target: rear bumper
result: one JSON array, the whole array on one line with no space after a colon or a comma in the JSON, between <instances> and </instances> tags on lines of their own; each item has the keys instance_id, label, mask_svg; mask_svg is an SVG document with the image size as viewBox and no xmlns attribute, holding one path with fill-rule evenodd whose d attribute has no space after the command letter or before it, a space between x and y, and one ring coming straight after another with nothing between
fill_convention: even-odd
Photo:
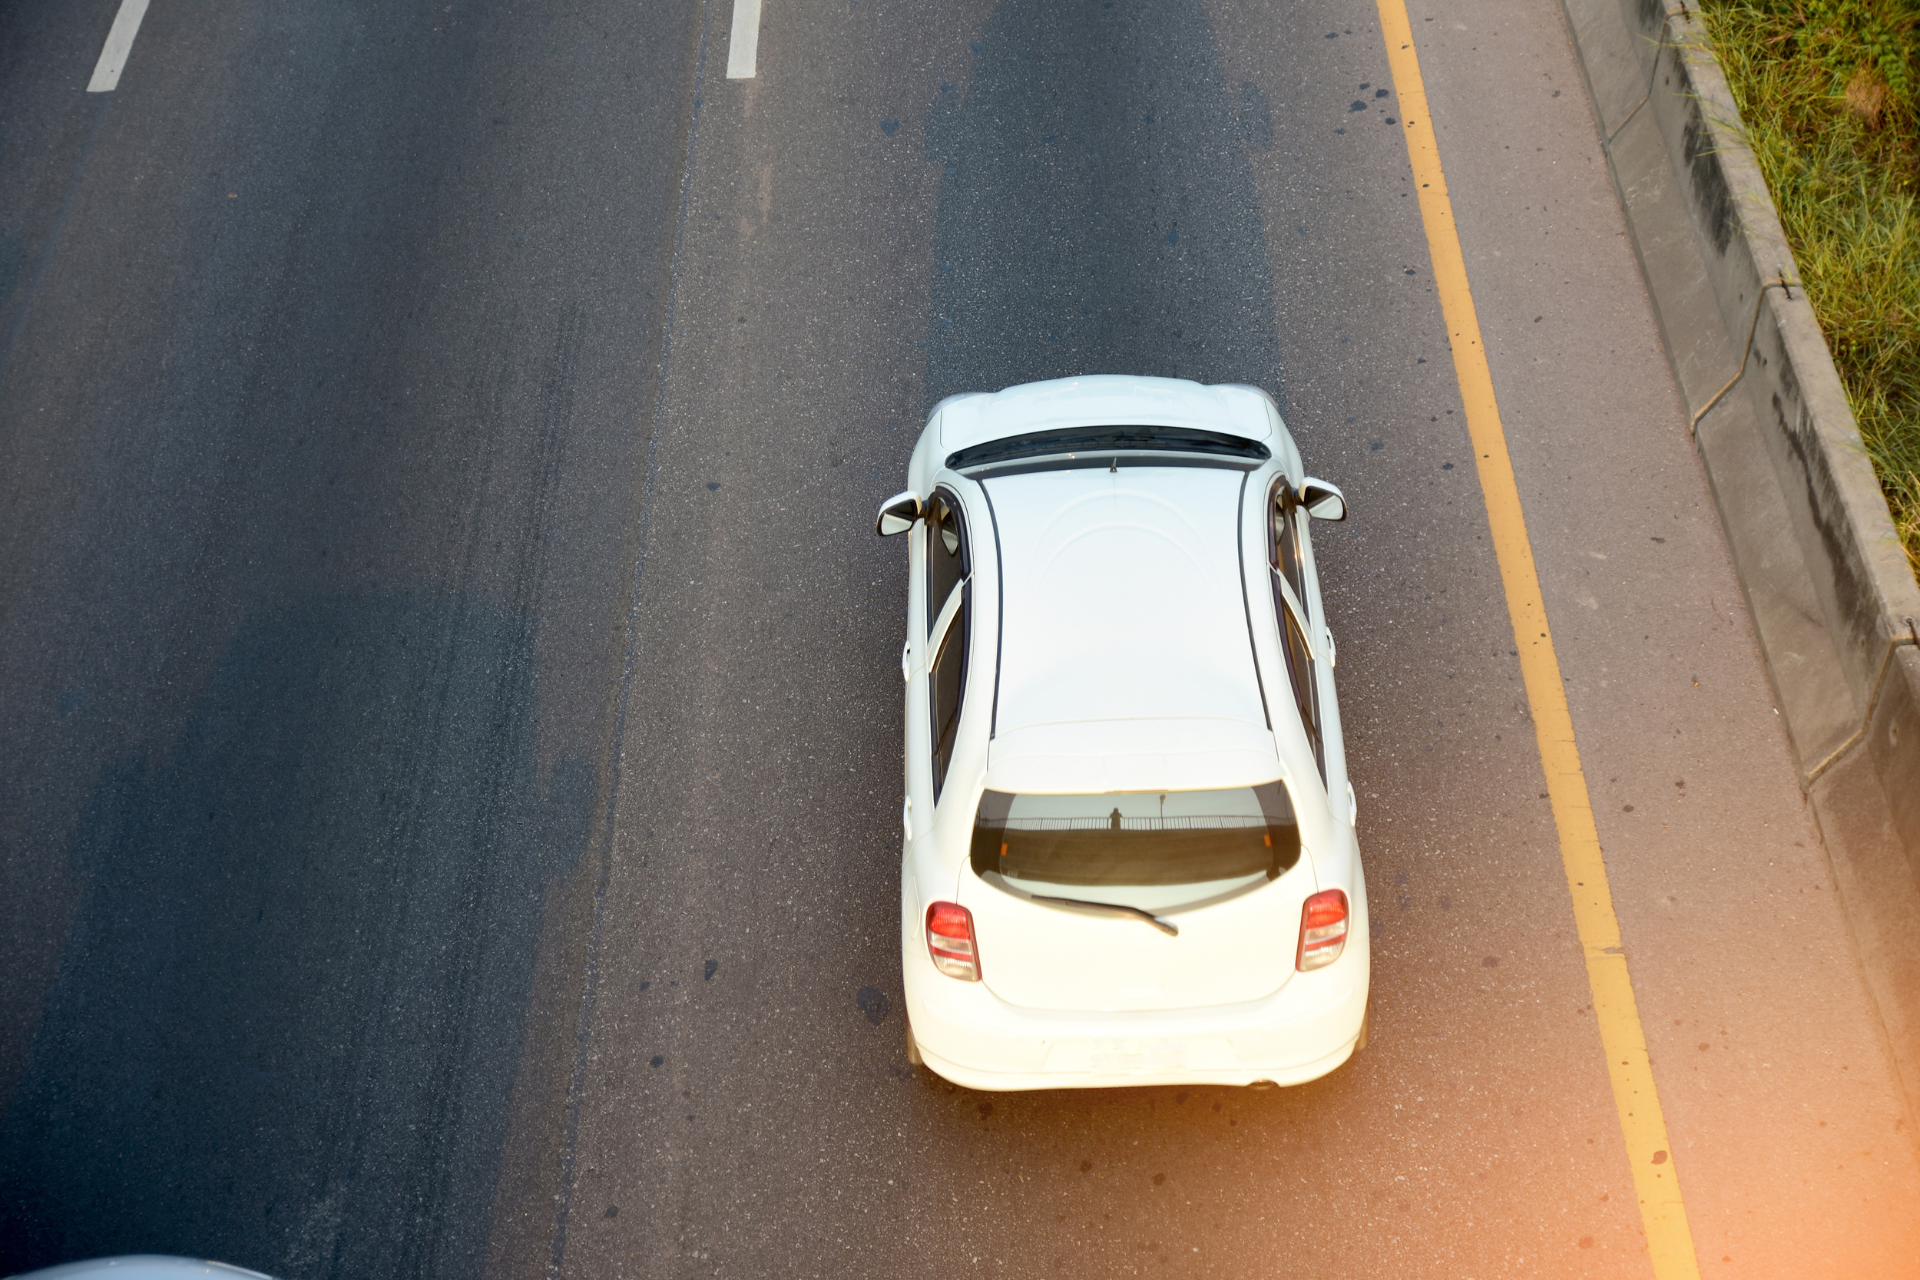
<instances>
[{"instance_id":1,"label":"rear bumper","mask_svg":"<svg viewBox=\"0 0 1920 1280\"><path fill-rule=\"evenodd\" d=\"M1218 1068L1143 1069L1134 1071L1066 1071L1004 1072L985 1070L948 1060L922 1046L921 1053L924 1063L943 1078L969 1089L984 1091L1013 1091L1051 1089L1132 1087L1160 1085L1206 1085L1243 1086L1259 1083L1290 1085L1304 1084L1334 1071L1352 1055L1357 1040L1356 1036L1331 1054L1305 1063L1255 1069L1243 1067Z\"/></svg>"},{"instance_id":2,"label":"rear bumper","mask_svg":"<svg viewBox=\"0 0 1920 1280\"><path fill-rule=\"evenodd\" d=\"M1313 973L1295 975L1270 997L1242 1004L1182 1010L1119 1013L1031 1010L1005 1004L981 984L951 980L907 956L904 1003L925 1065L948 1080L971 1089L994 1091L1187 1084L1246 1085L1261 1082L1288 1085L1305 1083L1333 1071L1351 1056L1363 1023L1370 977L1366 935L1358 930L1339 962Z\"/></svg>"}]
</instances>

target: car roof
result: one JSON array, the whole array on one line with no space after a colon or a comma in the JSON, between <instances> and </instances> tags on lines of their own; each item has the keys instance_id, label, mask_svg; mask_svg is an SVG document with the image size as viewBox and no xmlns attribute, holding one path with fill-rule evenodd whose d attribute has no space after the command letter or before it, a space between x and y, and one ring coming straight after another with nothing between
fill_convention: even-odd
<instances>
[{"instance_id":1,"label":"car roof","mask_svg":"<svg viewBox=\"0 0 1920 1280\"><path fill-rule=\"evenodd\" d=\"M944 455L991 440L1055 428L1088 425L1156 425L1222 431L1271 445L1275 441L1271 403L1264 393L1250 387L1230 384L1209 386L1181 379L1098 375L1017 385L995 393L975 393L950 398L939 407L940 450Z\"/></svg>"},{"instance_id":2,"label":"car roof","mask_svg":"<svg viewBox=\"0 0 1920 1280\"><path fill-rule=\"evenodd\" d=\"M995 733L988 755L988 786L1001 790L1056 793L1238 786L1272 779L1281 772L1251 647L1238 540L1241 491L1248 472L1227 466L1048 469L984 480L998 536L1002 599Z\"/></svg>"}]
</instances>

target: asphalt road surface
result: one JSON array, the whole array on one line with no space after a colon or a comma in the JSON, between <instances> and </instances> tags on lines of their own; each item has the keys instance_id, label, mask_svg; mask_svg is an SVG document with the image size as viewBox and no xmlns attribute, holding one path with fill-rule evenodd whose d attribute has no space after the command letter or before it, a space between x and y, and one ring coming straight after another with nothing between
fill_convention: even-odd
<instances>
[{"instance_id":1,"label":"asphalt road surface","mask_svg":"<svg viewBox=\"0 0 1920 1280\"><path fill-rule=\"evenodd\" d=\"M117 5L0 0L0 1272L118 1251L209 1255L286 1277L1651 1275L1374 8L1358 0L765 1L754 77L727 80L728 0L267 4L153 0L116 90L84 92ZM970 1094L906 1065L896 936L904 552L869 529L940 395L1086 371L1258 383L1276 394L1314 472L1344 486L1354 517L1319 534L1374 920L1373 1042L1346 1067L1304 1088ZM1553 0L1415 2L1416 37L1703 1276L1907 1275L1920 1246L1915 1139L1810 825Z\"/></svg>"}]
</instances>

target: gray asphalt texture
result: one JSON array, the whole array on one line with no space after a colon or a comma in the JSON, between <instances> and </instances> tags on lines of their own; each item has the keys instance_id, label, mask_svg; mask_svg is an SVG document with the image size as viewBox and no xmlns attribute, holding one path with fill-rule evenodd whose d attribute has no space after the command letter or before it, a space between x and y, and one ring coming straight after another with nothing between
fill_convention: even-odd
<instances>
[{"instance_id":1,"label":"gray asphalt texture","mask_svg":"<svg viewBox=\"0 0 1920 1280\"><path fill-rule=\"evenodd\" d=\"M581 860L590 833L644 460L633 433L655 390L662 284L678 192L691 9L461 9L435 5L154 5L116 93L82 94L115 5L11 4L0 12L9 279L0 324L5 340L0 751L6 856L0 1150L5 1216L0 1270L91 1254L152 1249L241 1260L282 1275L474 1275L480 1267L549 883Z\"/></svg>"},{"instance_id":2,"label":"gray asphalt texture","mask_svg":"<svg viewBox=\"0 0 1920 1280\"><path fill-rule=\"evenodd\" d=\"M115 6L7 0L0 23L0 1271L136 1249L216 1257L281 1276L1646 1275L1649 1271L1373 6L1129 0L766 1L756 79L725 81L726 3L154 4L114 94L82 93ZM1345 488L1354 518L1318 531L1374 917L1373 1045L1330 1078L1294 1090L1163 1089L983 1096L907 1067L897 1001L902 549L869 533L931 404L944 394L1091 371L1255 383L1277 395L1312 469ZM1920 1232L1920 1171L1660 354L1555 5L1481 3L1415 26L1696 1241L1710 1275L1892 1274Z\"/></svg>"}]
</instances>

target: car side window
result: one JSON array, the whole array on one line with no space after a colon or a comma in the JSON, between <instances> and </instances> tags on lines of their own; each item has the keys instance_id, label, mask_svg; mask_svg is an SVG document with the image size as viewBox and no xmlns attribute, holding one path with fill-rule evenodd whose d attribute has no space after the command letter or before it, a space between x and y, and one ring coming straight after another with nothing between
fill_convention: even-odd
<instances>
[{"instance_id":1,"label":"car side window","mask_svg":"<svg viewBox=\"0 0 1920 1280\"><path fill-rule=\"evenodd\" d=\"M1271 509L1272 533L1270 543L1273 566L1287 581L1302 612L1302 623L1309 620L1304 616L1307 595L1304 582L1304 570L1296 524L1301 514L1291 486L1283 480L1276 488Z\"/></svg>"},{"instance_id":2,"label":"car side window","mask_svg":"<svg viewBox=\"0 0 1920 1280\"><path fill-rule=\"evenodd\" d=\"M1270 574L1276 613L1282 640L1282 648L1302 722L1324 780L1326 764L1320 725L1315 650L1309 638L1304 567L1297 524L1303 516L1290 485L1283 480L1275 489L1270 512Z\"/></svg>"},{"instance_id":3,"label":"car side window","mask_svg":"<svg viewBox=\"0 0 1920 1280\"><path fill-rule=\"evenodd\" d=\"M926 595L928 627L930 631L938 619L952 592L968 575L968 549L964 519L956 501L945 490L936 490L926 512L928 581Z\"/></svg>"},{"instance_id":4,"label":"car side window","mask_svg":"<svg viewBox=\"0 0 1920 1280\"><path fill-rule=\"evenodd\" d=\"M928 640L934 655L928 666L935 800L940 796L951 761L959 721L968 656L970 626L969 551L964 519L957 502L946 492L936 491L927 514L928 558Z\"/></svg>"}]
</instances>

